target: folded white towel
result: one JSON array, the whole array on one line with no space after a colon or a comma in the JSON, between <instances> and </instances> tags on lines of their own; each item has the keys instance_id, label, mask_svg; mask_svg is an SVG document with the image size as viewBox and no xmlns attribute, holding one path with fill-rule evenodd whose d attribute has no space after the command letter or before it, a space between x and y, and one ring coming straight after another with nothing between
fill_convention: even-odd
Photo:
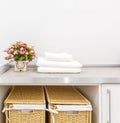
<instances>
[{"instance_id":1,"label":"folded white towel","mask_svg":"<svg viewBox=\"0 0 120 123\"><path fill-rule=\"evenodd\" d=\"M60 68L58 67L67 68L79 68L83 66L77 61L66 62L64 61L49 61L44 59L43 57L39 57L37 61L37 66L44 67L56 67Z\"/></svg>"},{"instance_id":2,"label":"folded white towel","mask_svg":"<svg viewBox=\"0 0 120 123\"><path fill-rule=\"evenodd\" d=\"M38 67L37 70L38 72L45 73L80 73L81 71L81 69L79 68L59 68L55 67L57 68L47 67Z\"/></svg>"},{"instance_id":3,"label":"folded white towel","mask_svg":"<svg viewBox=\"0 0 120 123\"><path fill-rule=\"evenodd\" d=\"M53 53L45 52L45 58L46 60L57 61L72 61L73 60L73 56L71 54L65 53Z\"/></svg>"}]
</instances>

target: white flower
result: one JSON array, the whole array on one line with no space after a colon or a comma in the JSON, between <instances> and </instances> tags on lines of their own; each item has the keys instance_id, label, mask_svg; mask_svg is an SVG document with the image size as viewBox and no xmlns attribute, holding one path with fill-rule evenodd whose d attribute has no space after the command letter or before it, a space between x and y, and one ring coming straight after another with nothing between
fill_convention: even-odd
<instances>
[{"instance_id":1,"label":"white flower","mask_svg":"<svg viewBox=\"0 0 120 123\"><path fill-rule=\"evenodd\" d=\"M18 52L16 51L14 51L14 55L18 54Z\"/></svg>"}]
</instances>

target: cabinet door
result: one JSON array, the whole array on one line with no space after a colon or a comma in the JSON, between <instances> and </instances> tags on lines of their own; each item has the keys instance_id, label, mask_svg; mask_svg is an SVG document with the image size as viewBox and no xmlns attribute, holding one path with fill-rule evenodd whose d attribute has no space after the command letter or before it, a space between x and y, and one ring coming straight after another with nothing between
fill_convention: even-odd
<instances>
[{"instance_id":1,"label":"cabinet door","mask_svg":"<svg viewBox=\"0 0 120 123\"><path fill-rule=\"evenodd\" d=\"M101 113L102 117L102 123L120 123L120 84L105 84L107 85L102 85L102 115Z\"/></svg>"}]
</instances>

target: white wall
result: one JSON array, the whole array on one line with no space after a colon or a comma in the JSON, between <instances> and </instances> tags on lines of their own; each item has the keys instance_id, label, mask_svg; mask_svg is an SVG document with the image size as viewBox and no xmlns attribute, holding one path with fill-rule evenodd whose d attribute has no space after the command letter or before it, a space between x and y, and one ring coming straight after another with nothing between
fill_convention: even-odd
<instances>
[{"instance_id":1,"label":"white wall","mask_svg":"<svg viewBox=\"0 0 120 123\"><path fill-rule=\"evenodd\" d=\"M84 64L119 64L120 62L120 4L120 0L0 0L0 54L1 54L0 58L3 58L3 54L2 51L9 46L9 44L14 42L17 40L21 40L31 44L35 46L36 50L39 55L43 54L45 51L54 52L62 52L60 51L71 53L75 56L74 57Z\"/></svg>"}]
</instances>

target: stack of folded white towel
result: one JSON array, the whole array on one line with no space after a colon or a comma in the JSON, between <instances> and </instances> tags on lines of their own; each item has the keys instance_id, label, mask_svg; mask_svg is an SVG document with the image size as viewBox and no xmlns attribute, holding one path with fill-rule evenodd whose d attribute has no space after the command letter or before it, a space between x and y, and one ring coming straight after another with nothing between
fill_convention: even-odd
<instances>
[{"instance_id":1,"label":"stack of folded white towel","mask_svg":"<svg viewBox=\"0 0 120 123\"><path fill-rule=\"evenodd\" d=\"M81 72L81 68L82 66L78 61L74 60L73 61L73 56L71 54L63 53L50 53L46 52L44 57L38 57L37 62L37 67L38 65L37 71L43 73L79 73Z\"/></svg>"}]
</instances>

